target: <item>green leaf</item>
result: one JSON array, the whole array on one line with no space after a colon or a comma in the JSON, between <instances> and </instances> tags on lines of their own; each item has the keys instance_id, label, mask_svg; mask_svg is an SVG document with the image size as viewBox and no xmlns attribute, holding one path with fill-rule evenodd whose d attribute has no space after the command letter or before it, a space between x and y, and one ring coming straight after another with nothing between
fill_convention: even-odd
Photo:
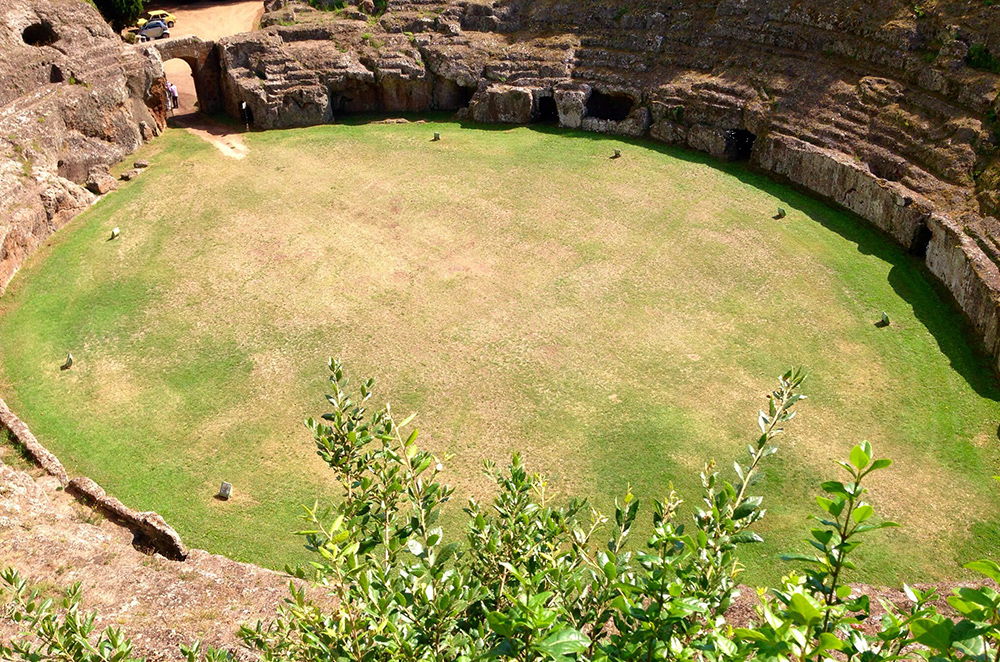
<instances>
[{"instance_id":1,"label":"green leaf","mask_svg":"<svg viewBox=\"0 0 1000 662\"><path fill-rule=\"evenodd\" d=\"M843 641L831 633L827 632L822 632L819 636L819 645L816 652L820 652L832 650L842 650L845 645Z\"/></svg>"},{"instance_id":2,"label":"green leaf","mask_svg":"<svg viewBox=\"0 0 1000 662\"><path fill-rule=\"evenodd\" d=\"M944 619L937 621L926 618L913 620L910 626L911 633L917 642L946 654L951 645L951 634L953 627L952 621Z\"/></svg>"},{"instance_id":3,"label":"green leaf","mask_svg":"<svg viewBox=\"0 0 1000 662\"><path fill-rule=\"evenodd\" d=\"M957 612L965 616L969 616L974 612L980 611L981 609L978 605L972 604L963 600L959 597L955 595L947 597L948 604Z\"/></svg>"},{"instance_id":4,"label":"green leaf","mask_svg":"<svg viewBox=\"0 0 1000 662\"><path fill-rule=\"evenodd\" d=\"M547 638L535 645L536 650L545 654L554 659L562 659L574 654L582 653L590 646L590 639L574 628L566 628L548 636Z\"/></svg>"},{"instance_id":5,"label":"green leaf","mask_svg":"<svg viewBox=\"0 0 1000 662\"><path fill-rule=\"evenodd\" d=\"M963 566L967 569L973 570L990 578L999 583L1000 583L1000 565L990 560L982 559L983 560L974 561Z\"/></svg>"},{"instance_id":6,"label":"green leaf","mask_svg":"<svg viewBox=\"0 0 1000 662\"><path fill-rule=\"evenodd\" d=\"M981 636L993 629L991 625L987 623L975 623L967 619L963 619L953 628L950 634L950 640L955 647L959 647L957 644L962 641L962 648L976 647L974 642L978 642L979 648L978 654L982 654L982 641Z\"/></svg>"},{"instance_id":7,"label":"green leaf","mask_svg":"<svg viewBox=\"0 0 1000 662\"><path fill-rule=\"evenodd\" d=\"M764 542L763 538L753 531L743 531L731 537L731 541L736 544L759 543Z\"/></svg>"},{"instance_id":8,"label":"green leaf","mask_svg":"<svg viewBox=\"0 0 1000 662\"><path fill-rule=\"evenodd\" d=\"M820 565L824 565L824 561L816 557L812 557L796 553L784 554L779 557L782 561L797 561Z\"/></svg>"},{"instance_id":9,"label":"green leaf","mask_svg":"<svg viewBox=\"0 0 1000 662\"><path fill-rule=\"evenodd\" d=\"M846 498L850 497L843 483L836 481L826 481L821 484L821 488L828 493L837 495Z\"/></svg>"},{"instance_id":10,"label":"green leaf","mask_svg":"<svg viewBox=\"0 0 1000 662\"><path fill-rule=\"evenodd\" d=\"M456 551L459 547L459 543L455 542L445 544L437 556L437 564L439 565L445 563L454 556Z\"/></svg>"},{"instance_id":11,"label":"green leaf","mask_svg":"<svg viewBox=\"0 0 1000 662\"><path fill-rule=\"evenodd\" d=\"M758 509L762 503L763 497L757 496L753 497L747 498L733 511L732 520L739 520L748 516Z\"/></svg>"},{"instance_id":12,"label":"green leaf","mask_svg":"<svg viewBox=\"0 0 1000 662\"><path fill-rule=\"evenodd\" d=\"M850 461L853 466L860 471L866 468L870 461L870 457L860 445L853 448L850 454Z\"/></svg>"},{"instance_id":13,"label":"green leaf","mask_svg":"<svg viewBox=\"0 0 1000 662\"><path fill-rule=\"evenodd\" d=\"M852 519L859 524L871 518L875 512L873 507L869 505L862 505L853 511L852 515Z\"/></svg>"},{"instance_id":14,"label":"green leaf","mask_svg":"<svg viewBox=\"0 0 1000 662\"><path fill-rule=\"evenodd\" d=\"M788 610L791 615L798 616L798 620L800 624L807 625L817 622L821 619L822 615L820 611L801 593L795 593L790 599L788 605Z\"/></svg>"},{"instance_id":15,"label":"green leaf","mask_svg":"<svg viewBox=\"0 0 1000 662\"><path fill-rule=\"evenodd\" d=\"M508 637L513 633L512 626L509 618L504 614L500 612L489 612L486 617L487 622L491 630L501 636Z\"/></svg>"},{"instance_id":16,"label":"green leaf","mask_svg":"<svg viewBox=\"0 0 1000 662\"><path fill-rule=\"evenodd\" d=\"M410 539L406 544L408 549L413 555L417 556L421 556L424 550L423 546L418 540Z\"/></svg>"},{"instance_id":17,"label":"green leaf","mask_svg":"<svg viewBox=\"0 0 1000 662\"><path fill-rule=\"evenodd\" d=\"M762 633L748 628L734 628L733 633L737 639L754 641L764 643L768 642L768 637Z\"/></svg>"},{"instance_id":18,"label":"green leaf","mask_svg":"<svg viewBox=\"0 0 1000 662\"><path fill-rule=\"evenodd\" d=\"M715 638L715 647L726 657L731 657L735 656L738 650L737 646L727 638L718 634Z\"/></svg>"},{"instance_id":19,"label":"green leaf","mask_svg":"<svg viewBox=\"0 0 1000 662\"><path fill-rule=\"evenodd\" d=\"M824 547L829 544L834 534L834 531L830 529L812 528L811 533L815 539L821 543Z\"/></svg>"},{"instance_id":20,"label":"green leaf","mask_svg":"<svg viewBox=\"0 0 1000 662\"><path fill-rule=\"evenodd\" d=\"M876 524L866 524L859 526L855 529L855 533L862 533L868 531L887 528L898 528L901 526L897 523L892 521L886 521Z\"/></svg>"},{"instance_id":21,"label":"green leaf","mask_svg":"<svg viewBox=\"0 0 1000 662\"><path fill-rule=\"evenodd\" d=\"M821 496L817 496L816 500L819 506L825 511L830 513L834 503L832 500L826 498Z\"/></svg>"}]
</instances>

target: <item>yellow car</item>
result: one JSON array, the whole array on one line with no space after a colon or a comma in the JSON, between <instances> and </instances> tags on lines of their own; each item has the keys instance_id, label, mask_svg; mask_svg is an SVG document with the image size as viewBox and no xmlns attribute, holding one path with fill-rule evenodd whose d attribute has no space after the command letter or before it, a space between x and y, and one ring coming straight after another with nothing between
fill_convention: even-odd
<instances>
[{"instance_id":1,"label":"yellow car","mask_svg":"<svg viewBox=\"0 0 1000 662\"><path fill-rule=\"evenodd\" d=\"M163 10L155 10L148 12L147 16L138 20L136 25L141 28L143 26L149 21L154 20L159 20L165 22L168 28L173 28L177 20L175 15Z\"/></svg>"}]
</instances>

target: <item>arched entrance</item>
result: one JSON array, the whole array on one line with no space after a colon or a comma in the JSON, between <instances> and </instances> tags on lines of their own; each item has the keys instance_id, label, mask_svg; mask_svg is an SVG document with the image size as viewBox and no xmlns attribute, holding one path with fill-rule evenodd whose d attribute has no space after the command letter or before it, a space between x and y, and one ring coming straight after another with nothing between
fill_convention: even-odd
<instances>
[{"instance_id":1,"label":"arched entrance","mask_svg":"<svg viewBox=\"0 0 1000 662\"><path fill-rule=\"evenodd\" d=\"M193 66L185 58L174 58L163 63L163 67L168 86L173 85L177 92L177 104L167 112L169 117L189 115L198 112L200 107L195 83Z\"/></svg>"},{"instance_id":2,"label":"arched entrance","mask_svg":"<svg viewBox=\"0 0 1000 662\"><path fill-rule=\"evenodd\" d=\"M173 82L177 85L180 105L178 111L187 114L199 111L209 114L222 112L221 77L221 69L215 42L203 41L196 37L185 37L151 44L145 47L156 50L164 64L164 70L168 81Z\"/></svg>"}]
</instances>

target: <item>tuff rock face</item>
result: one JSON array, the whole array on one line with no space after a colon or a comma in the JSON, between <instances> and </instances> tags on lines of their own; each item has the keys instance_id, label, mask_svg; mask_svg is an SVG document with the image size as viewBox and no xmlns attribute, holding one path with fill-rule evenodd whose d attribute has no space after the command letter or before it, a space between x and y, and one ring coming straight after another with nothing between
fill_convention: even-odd
<instances>
[{"instance_id":1,"label":"tuff rock face","mask_svg":"<svg viewBox=\"0 0 1000 662\"><path fill-rule=\"evenodd\" d=\"M150 138L164 127L165 115L162 105L162 68L158 61L127 45L106 25L92 5L76 0L1 0L0 5L0 292L32 249L95 199L83 186L94 167L111 165L139 146L144 139L141 123Z\"/></svg>"},{"instance_id":2,"label":"tuff rock face","mask_svg":"<svg viewBox=\"0 0 1000 662\"><path fill-rule=\"evenodd\" d=\"M1000 76L984 69L1000 71L1000 8L952 0L921 3L919 11L903 0L804 2L796 0L679 0L600 2L596 0L390 0L385 15L370 16L362 3L337 11L319 11L297 0L269 0L261 32L227 38L219 44L225 105L232 115L246 102L254 126L265 128L326 123L346 113L448 110L479 122L525 123L547 119L571 128L658 140L699 150L726 160L742 160L859 214L917 255L926 256L928 267L949 289L994 358L998 355L1000 260L998 125Z\"/></svg>"},{"instance_id":3,"label":"tuff rock face","mask_svg":"<svg viewBox=\"0 0 1000 662\"><path fill-rule=\"evenodd\" d=\"M271 617L287 595L288 579L275 572L192 549L183 563L156 554L148 556L135 548L134 534L78 504L65 492L56 490L59 483L54 477L32 476L2 463L4 447L0 447L0 567L12 566L35 583L47 582L61 589L78 581L83 584L85 609L98 611L97 627L125 627L135 646L137 655L153 661L182 659L178 646L196 641L226 649L238 649L237 625ZM0 614L0 640L6 641L22 629ZM245 650L237 651L236 659L249 659Z\"/></svg>"}]
</instances>

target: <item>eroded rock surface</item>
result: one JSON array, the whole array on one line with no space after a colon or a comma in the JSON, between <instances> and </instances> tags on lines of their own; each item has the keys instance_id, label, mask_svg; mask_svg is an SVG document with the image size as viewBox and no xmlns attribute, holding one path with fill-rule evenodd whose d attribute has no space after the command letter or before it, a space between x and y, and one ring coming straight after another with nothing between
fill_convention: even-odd
<instances>
[{"instance_id":1,"label":"eroded rock surface","mask_svg":"<svg viewBox=\"0 0 1000 662\"><path fill-rule=\"evenodd\" d=\"M60 481L51 476L35 477L0 462L0 566L14 566L31 581L60 590L81 581L85 607L99 611L98 627L122 626L133 639L137 654L151 660L181 660L179 645L201 640L210 645L236 650L241 659L248 653L239 649L236 631L240 624L272 619L279 604L288 595L287 580L277 573L198 550L191 550L185 562L172 561L158 555L147 555L132 547L132 533L83 507L64 492L56 491ZM0 618L0 638L7 639L15 630L14 625Z\"/></svg>"},{"instance_id":2,"label":"eroded rock surface","mask_svg":"<svg viewBox=\"0 0 1000 662\"><path fill-rule=\"evenodd\" d=\"M162 90L162 68L159 61L126 44L106 25L92 5L78 0L1 0L0 5L0 292L33 248L95 199L83 187L92 168L116 163L162 129L165 119Z\"/></svg>"}]
</instances>

